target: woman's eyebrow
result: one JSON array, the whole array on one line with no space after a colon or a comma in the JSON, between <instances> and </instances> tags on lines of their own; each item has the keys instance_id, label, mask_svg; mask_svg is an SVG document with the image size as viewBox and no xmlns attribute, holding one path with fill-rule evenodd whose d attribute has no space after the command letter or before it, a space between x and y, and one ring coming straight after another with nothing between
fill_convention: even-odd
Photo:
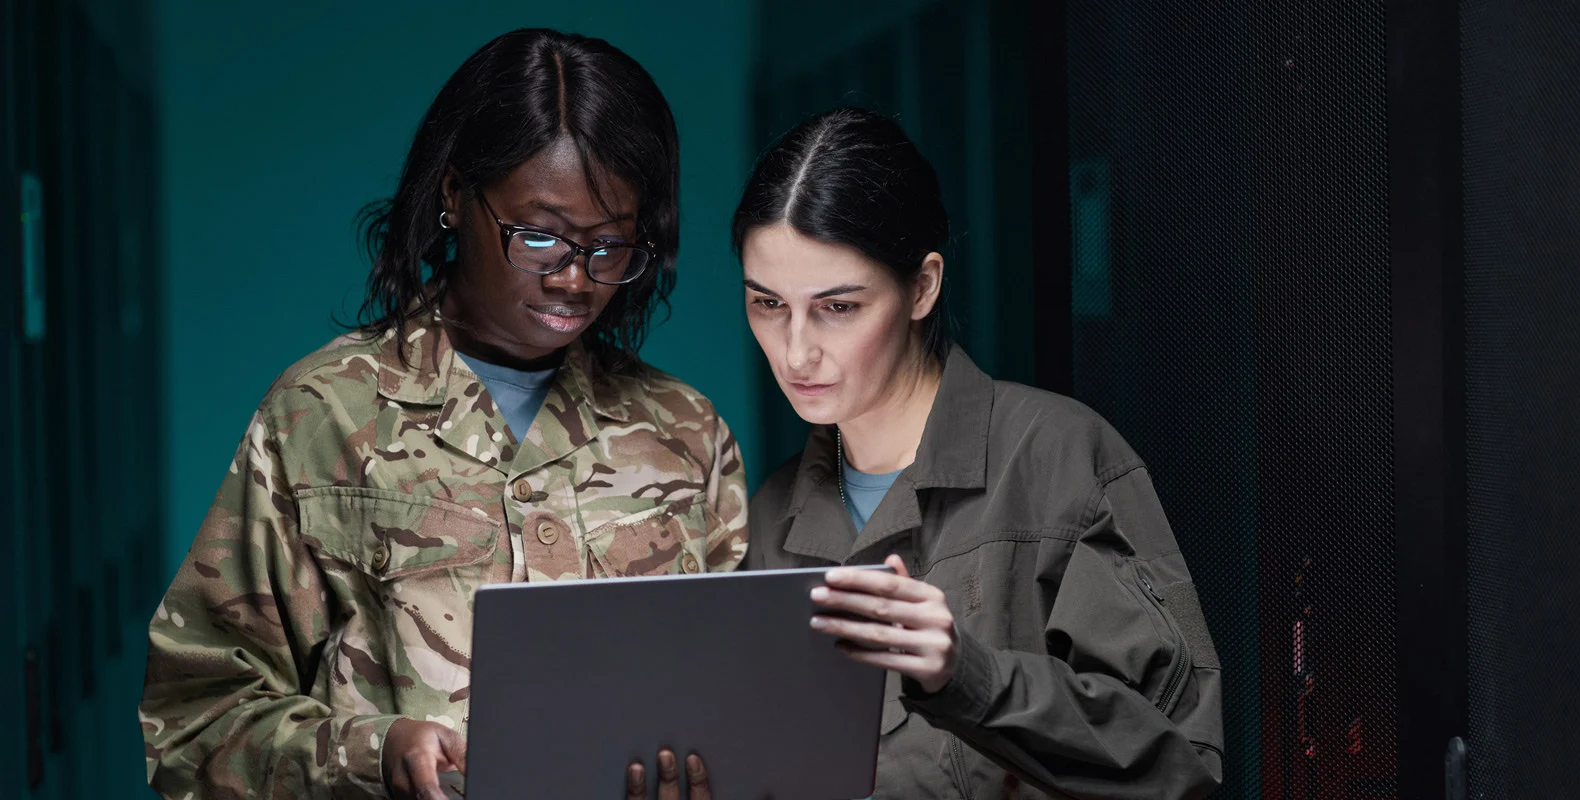
<instances>
[{"instance_id":1,"label":"woman's eyebrow","mask_svg":"<svg viewBox=\"0 0 1580 800\"><path fill-rule=\"evenodd\" d=\"M834 296L861 291L868 287L852 284L843 284L820 292L814 295L812 299L822 299Z\"/></svg>"},{"instance_id":2,"label":"woman's eyebrow","mask_svg":"<svg viewBox=\"0 0 1580 800\"><path fill-rule=\"evenodd\" d=\"M811 299L823 299L834 296L861 291L868 287L854 284L843 284L818 292ZM778 298L781 295L750 279L746 279L742 281L746 287L763 294Z\"/></svg>"},{"instance_id":3,"label":"woman's eyebrow","mask_svg":"<svg viewBox=\"0 0 1580 800\"><path fill-rule=\"evenodd\" d=\"M748 288L763 294L778 298L779 295L766 287L750 279L744 279L743 284Z\"/></svg>"}]
</instances>

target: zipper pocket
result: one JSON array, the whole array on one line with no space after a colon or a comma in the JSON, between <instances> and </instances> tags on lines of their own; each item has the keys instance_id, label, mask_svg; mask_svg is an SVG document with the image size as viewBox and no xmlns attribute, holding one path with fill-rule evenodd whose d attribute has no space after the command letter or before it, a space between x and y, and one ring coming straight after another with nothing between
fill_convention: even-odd
<instances>
[{"instance_id":1,"label":"zipper pocket","mask_svg":"<svg viewBox=\"0 0 1580 800\"><path fill-rule=\"evenodd\" d=\"M1170 713L1177 694L1183 686L1192 662L1189 647L1182 632L1168 613L1162 596L1137 566L1136 573L1176 640L1179 651L1164 687L1163 692L1155 706L1166 715Z\"/></svg>"},{"instance_id":2,"label":"zipper pocket","mask_svg":"<svg viewBox=\"0 0 1580 800\"><path fill-rule=\"evenodd\" d=\"M964 767L964 758L959 738L951 734L949 737L950 751L955 783L958 791L965 800L974 800Z\"/></svg>"}]
</instances>

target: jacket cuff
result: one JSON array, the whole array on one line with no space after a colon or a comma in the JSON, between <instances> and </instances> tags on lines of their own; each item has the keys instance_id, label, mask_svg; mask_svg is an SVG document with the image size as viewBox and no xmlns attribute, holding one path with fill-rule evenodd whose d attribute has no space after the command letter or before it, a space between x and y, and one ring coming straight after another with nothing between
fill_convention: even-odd
<instances>
[{"instance_id":1,"label":"jacket cuff","mask_svg":"<svg viewBox=\"0 0 1580 800\"><path fill-rule=\"evenodd\" d=\"M397 721L405 718L401 715L360 715L331 721L332 736L319 740L328 744L328 773L337 792L355 790L372 797L385 798L388 794L382 773L382 752L389 728Z\"/></svg>"},{"instance_id":2,"label":"jacket cuff","mask_svg":"<svg viewBox=\"0 0 1580 800\"><path fill-rule=\"evenodd\" d=\"M956 626L956 663L954 673L949 683L935 693L927 694L918 683L909 678L903 678L901 684L901 702L907 709L929 718L957 722L970 726L978 726L986 716L1000 691L992 650Z\"/></svg>"}]
</instances>

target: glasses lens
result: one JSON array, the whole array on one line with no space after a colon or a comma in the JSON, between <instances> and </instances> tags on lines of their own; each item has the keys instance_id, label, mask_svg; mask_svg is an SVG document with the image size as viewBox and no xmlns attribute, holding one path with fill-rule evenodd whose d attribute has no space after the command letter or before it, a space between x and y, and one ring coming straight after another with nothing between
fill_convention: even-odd
<instances>
[{"instance_id":1,"label":"glasses lens","mask_svg":"<svg viewBox=\"0 0 1580 800\"><path fill-rule=\"evenodd\" d=\"M593 251L588 260L588 270L594 280L604 283L626 283L640 276L647 267L652 256L645 250L630 246L604 245Z\"/></svg>"},{"instance_id":2,"label":"glasses lens","mask_svg":"<svg viewBox=\"0 0 1580 800\"><path fill-rule=\"evenodd\" d=\"M555 271L572 253L566 241L552 235L534 231L518 231L511 236L507 256L509 260L517 268L531 272L545 274Z\"/></svg>"}]
</instances>

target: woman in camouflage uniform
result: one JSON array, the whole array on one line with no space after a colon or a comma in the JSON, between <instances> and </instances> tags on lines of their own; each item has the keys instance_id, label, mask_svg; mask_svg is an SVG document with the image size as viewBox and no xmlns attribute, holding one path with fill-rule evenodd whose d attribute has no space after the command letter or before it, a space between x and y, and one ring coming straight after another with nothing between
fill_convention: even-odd
<instances>
[{"instance_id":1,"label":"woman in camouflage uniform","mask_svg":"<svg viewBox=\"0 0 1580 800\"><path fill-rule=\"evenodd\" d=\"M504 34L468 59L443 87L420 125L393 199L366 212L373 262L362 326L288 368L263 399L194 544L152 622L142 716L151 785L167 798L438 797L435 774L464 764L473 590L485 583L732 569L746 551L744 477L734 437L706 399L687 384L641 364L636 355L652 311L672 288L678 236L678 143L670 110L655 84L639 64L604 42L537 29Z\"/></svg>"}]
</instances>

